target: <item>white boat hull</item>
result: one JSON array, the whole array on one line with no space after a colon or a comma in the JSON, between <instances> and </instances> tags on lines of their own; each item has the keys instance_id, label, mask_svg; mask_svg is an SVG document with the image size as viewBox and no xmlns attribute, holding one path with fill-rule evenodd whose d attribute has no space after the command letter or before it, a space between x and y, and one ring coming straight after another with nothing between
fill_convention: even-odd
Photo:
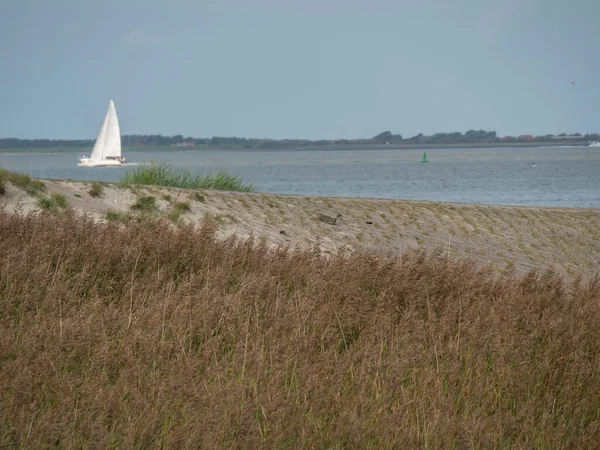
<instances>
[{"instance_id":1,"label":"white boat hull","mask_svg":"<svg viewBox=\"0 0 600 450\"><path fill-rule=\"evenodd\" d=\"M119 167L124 166L124 163L116 159L91 160L88 158L81 158L79 161L78 166L85 167Z\"/></svg>"}]
</instances>

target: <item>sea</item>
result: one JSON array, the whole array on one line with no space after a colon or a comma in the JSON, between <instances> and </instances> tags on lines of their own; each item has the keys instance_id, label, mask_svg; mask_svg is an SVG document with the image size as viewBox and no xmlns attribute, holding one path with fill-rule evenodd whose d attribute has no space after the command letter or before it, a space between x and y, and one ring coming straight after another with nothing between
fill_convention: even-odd
<instances>
[{"instance_id":1,"label":"sea","mask_svg":"<svg viewBox=\"0 0 600 450\"><path fill-rule=\"evenodd\" d=\"M223 170L241 177L244 182L253 184L258 192L320 196L399 199L507 205L576 207L581 208L600 208L600 148L580 147L498 147L494 148L439 148L426 150L428 163L420 163L424 151L419 149L261 150L204 150L124 151L131 164L122 168L83 168L77 166L79 154L70 152L26 152L0 153L0 167L13 171L29 173L32 177L83 180L118 181L123 172L133 170L145 163L158 162L204 174L211 174Z\"/></svg>"}]
</instances>

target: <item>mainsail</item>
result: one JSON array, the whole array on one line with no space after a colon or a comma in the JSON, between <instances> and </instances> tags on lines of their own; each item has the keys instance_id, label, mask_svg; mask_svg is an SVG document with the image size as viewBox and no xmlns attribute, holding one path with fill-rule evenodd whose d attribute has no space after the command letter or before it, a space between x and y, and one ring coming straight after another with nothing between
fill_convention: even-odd
<instances>
[{"instance_id":1,"label":"mainsail","mask_svg":"<svg viewBox=\"0 0 600 450\"><path fill-rule=\"evenodd\" d=\"M121 149L120 130L115 107L113 100L111 99L109 103L109 107L105 117L90 157L90 161L98 161L109 158L119 158L121 155Z\"/></svg>"}]
</instances>

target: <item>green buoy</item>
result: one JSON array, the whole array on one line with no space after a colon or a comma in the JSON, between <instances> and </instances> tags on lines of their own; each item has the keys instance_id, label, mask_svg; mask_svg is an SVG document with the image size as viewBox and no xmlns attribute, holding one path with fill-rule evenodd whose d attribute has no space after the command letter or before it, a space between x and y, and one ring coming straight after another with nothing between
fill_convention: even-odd
<instances>
[{"instance_id":1,"label":"green buoy","mask_svg":"<svg viewBox=\"0 0 600 450\"><path fill-rule=\"evenodd\" d=\"M422 160L421 159L420 163L428 163L427 159L426 152L424 152Z\"/></svg>"}]
</instances>

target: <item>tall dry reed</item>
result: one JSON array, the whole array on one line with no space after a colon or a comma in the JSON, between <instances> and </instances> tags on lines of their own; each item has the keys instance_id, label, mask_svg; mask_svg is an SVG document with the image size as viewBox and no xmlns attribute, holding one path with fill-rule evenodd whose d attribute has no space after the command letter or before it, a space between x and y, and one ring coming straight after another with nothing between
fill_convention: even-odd
<instances>
[{"instance_id":1,"label":"tall dry reed","mask_svg":"<svg viewBox=\"0 0 600 450\"><path fill-rule=\"evenodd\" d=\"M551 271L519 277L478 268L468 261L448 261L442 253L410 253L396 259L365 255L324 259L314 252L270 248L260 241L216 241L213 227L175 229L163 222L100 225L71 215L20 216L0 213L0 446L90 448L190 447L223 448L244 447L387 448L594 447L600 437L600 279L567 285Z\"/></svg>"}]
</instances>

